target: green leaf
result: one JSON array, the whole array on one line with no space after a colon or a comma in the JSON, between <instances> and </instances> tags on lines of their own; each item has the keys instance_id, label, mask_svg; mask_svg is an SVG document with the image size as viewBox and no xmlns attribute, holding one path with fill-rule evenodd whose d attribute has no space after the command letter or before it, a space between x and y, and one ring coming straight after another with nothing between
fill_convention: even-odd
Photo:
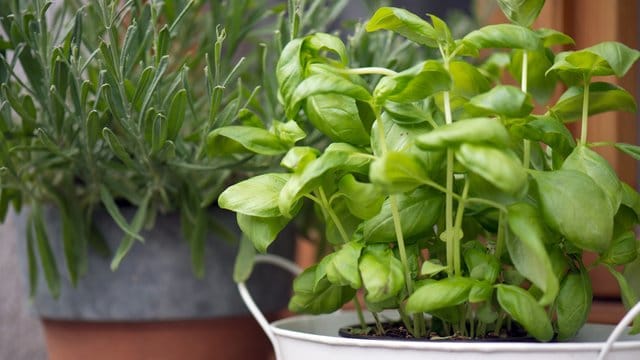
<instances>
[{"instance_id":1,"label":"green leaf","mask_svg":"<svg viewBox=\"0 0 640 360\"><path fill-rule=\"evenodd\" d=\"M614 146L619 150L629 155L635 159L636 160L640 160L640 146L622 143L616 143Z\"/></svg>"},{"instance_id":2,"label":"green leaf","mask_svg":"<svg viewBox=\"0 0 640 360\"><path fill-rule=\"evenodd\" d=\"M436 190L429 188L419 188L410 193L397 195L397 199L400 217L401 227L404 236L406 239L418 236L423 236L433 232L433 226L438 220L443 213L444 196ZM367 243L388 243L396 241L396 236L391 209L390 200L386 199L380 212L372 218L364 222L364 237Z\"/></svg>"},{"instance_id":3,"label":"green leaf","mask_svg":"<svg viewBox=\"0 0 640 360\"><path fill-rule=\"evenodd\" d=\"M258 175L235 184L225 189L220 195L218 199L218 205L222 208L246 215L267 218L271 218L281 216L278 204L278 199L283 188L291 178L291 174L270 173Z\"/></svg>"},{"instance_id":4,"label":"green leaf","mask_svg":"<svg viewBox=\"0 0 640 360\"><path fill-rule=\"evenodd\" d=\"M418 288L409 297L407 301L405 310L410 313L423 312L427 312L461 304L466 301L472 288L476 281L465 277L449 277L442 280L429 283Z\"/></svg>"},{"instance_id":5,"label":"green leaf","mask_svg":"<svg viewBox=\"0 0 640 360\"><path fill-rule=\"evenodd\" d=\"M328 50L333 52L338 55L340 61L343 65L347 65L348 61L347 50L340 37L325 33L318 32L304 38L303 47L303 51L307 52L318 53L324 50Z\"/></svg>"},{"instance_id":6,"label":"green leaf","mask_svg":"<svg viewBox=\"0 0 640 360\"><path fill-rule=\"evenodd\" d=\"M619 111L636 112L636 107L635 100L631 94L619 86L608 83L596 82L589 85L589 105L588 114L591 115L609 111ZM579 119L582 114L582 107L584 88L581 86L575 86L569 88L558 100L556 104L549 111L566 122L570 122Z\"/></svg>"},{"instance_id":7,"label":"green leaf","mask_svg":"<svg viewBox=\"0 0 640 360\"><path fill-rule=\"evenodd\" d=\"M361 219L368 219L378 214L381 208L384 198L378 189L372 183L358 182L352 174L348 174L343 176L338 183L338 190L344 197L346 201L346 205L351 213Z\"/></svg>"},{"instance_id":8,"label":"green leaf","mask_svg":"<svg viewBox=\"0 0 640 360\"><path fill-rule=\"evenodd\" d=\"M383 245L379 247L370 246L364 249L358 265L362 279L362 284L366 290L365 297L367 301L376 302L380 302L394 298L403 290L405 285L404 278L404 273L402 263L393 255L393 251L388 247Z\"/></svg>"},{"instance_id":9,"label":"green leaf","mask_svg":"<svg viewBox=\"0 0 640 360\"><path fill-rule=\"evenodd\" d=\"M447 267L442 265L439 263L434 263L433 261L427 260L428 261L424 261L421 267L420 274L429 276L437 274L443 271L447 270Z\"/></svg>"},{"instance_id":10,"label":"green leaf","mask_svg":"<svg viewBox=\"0 0 640 360\"><path fill-rule=\"evenodd\" d=\"M309 120L314 127L327 136L334 142L344 142L356 145L365 145L369 143L369 129L365 128L360 116L358 108L355 100L347 96L336 94L325 94L307 97L304 107L304 110Z\"/></svg>"},{"instance_id":11,"label":"green leaf","mask_svg":"<svg viewBox=\"0 0 640 360\"><path fill-rule=\"evenodd\" d=\"M515 23L524 27L530 27L537 18L546 0L498 0L498 4L503 12L507 17L510 20Z\"/></svg>"},{"instance_id":12,"label":"green leaf","mask_svg":"<svg viewBox=\"0 0 640 360\"><path fill-rule=\"evenodd\" d=\"M469 272L470 277L474 279L487 282L493 284L497 279L500 274L501 269L501 265L497 258L492 254L487 253L486 248L485 250L483 244L481 248L475 247L468 247L463 253L464 262Z\"/></svg>"},{"instance_id":13,"label":"green leaf","mask_svg":"<svg viewBox=\"0 0 640 360\"><path fill-rule=\"evenodd\" d=\"M366 290L365 297L367 301L376 302L381 302L390 299L395 298L405 286L403 266L401 262L393 254L390 247L384 246L378 247L368 247L363 250L358 266L362 279L362 284Z\"/></svg>"},{"instance_id":14,"label":"green leaf","mask_svg":"<svg viewBox=\"0 0 640 360\"><path fill-rule=\"evenodd\" d=\"M614 213L616 213L620 205L622 197L622 185L616 173L607 160L597 153L584 145L579 145L565 160L562 166L563 170L574 170L579 171L591 177L594 182L601 188L609 201Z\"/></svg>"},{"instance_id":15,"label":"green leaf","mask_svg":"<svg viewBox=\"0 0 640 360\"><path fill-rule=\"evenodd\" d=\"M289 102L285 104L287 109L286 114L289 119L294 119L300 107L302 101L311 96L325 94L334 94L343 95L358 100L366 101L370 100L371 95L367 89L341 76L324 73L311 76L305 79L298 85L293 93Z\"/></svg>"},{"instance_id":16,"label":"green leaf","mask_svg":"<svg viewBox=\"0 0 640 360\"><path fill-rule=\"evenodd\" d=\"M131 158L130 154L126 151L124 147L118 138L111 129L105 127L102 132L103 133L103 137L113 152L127 167L132 168L136 168L136 166Z\"/></svg>"},{"instance_id":17,"label":"green leaf","mask_svg":"<svg viewBox=\"0 0 640 360\"><path fill-rule=\"evenodd\" d=\"M147 220L147 214L149 207L149 203L152 195L152 191L148 191L148 192L142 201L138 206L138 208L129 227L134 234L139 234ZM130 234L126 233L117 249L110 265L111 270L114 271L118 269L122 261L131 249L136 238Z\"/></svg>"},{"instance_id":18,"label":"green leaf","mask_svg":"<svg viewBox=\"0 0 640 360\"><path fill-rule=\"evenodd\" d=\"M128 224L126 220L121 213L113 198L111 193L105 185L100 188L100 195L101 201L104 206L111 217L116 223L120 229L128 235L139 241L144 241L143 237Z\"/></svg>"},{"instance_id":19,"label":"green leaf","mask_svg":"<svg viewBox=\"0 0 640 360\"><path fill-rule=\"evenodd\" d=\"M530 96L519 89L515 87L507 85L497 85L488 92L477 95L469 100L465 107L468 113L474 116L484 116L497 115L509 118L516 118L525 117L531 113L533 106Z\"/></svg>"},{"instance_id":20,"label":"green leaf","mask_svg":"<svg viewBox=\"0 0 640 360\"><path fill-rule=\"evenodd\" d=\"M610 248L601 255L600 261L612 265L625 265L635 260L638 256L638 242L635 233L632 231L627 231L614 238Z\"/></svg>"},{"instance_id":21,"label":"green leaf","mask_svg":"<svg viewBox=\"0 0 640 360\"><path fill-rule=\"evenodd\" d=\"M618 77L624 76L631 67L640 57L640 51L630 48L622 43L609 41L610 42L603 42L587 48L583 49L583 51L587 51L595 54L604 59L612 69L614 74Z\"/></svg>"},{"instance_id":22,"label":"green leaf","mask_svg":"<svg viewBox=\"0 0 640 360\"><path fill-rule=\"evenodd\" d=\"M36 243L40 259L40 263L45 276L45 279L49 290L53 297L57 299L60 294L60 275L56 264L56 260L50 245L42 215L42 211L40 207L36 206L33 211L30 218L30 222L34 232L35 233Z\"/></svg>"},{"instance_id":23,"label":"green leaf","mask_svg":"<svg viewBox=\"0 0 640 360\"><path fill-rule=\"evenodd\" d=\"M521 26L510 24L498 24L496 25L489 25L473 31L465 36L463 40L471 44L480 49L485 48L508 48L536 50L542 46L539 36L533 31Z\"/></svg>"},{"instance_id":24,"label":"green leaf","mask_svg":"<svg viewBox=\"0 0 640 360\"><path fill-rule=\"evenodd\" d=\"M626 183L622 181L622 193L621 204L631 209L635 214L639 222L640 220L640 194L634 189Z\"/></svg>"},{"instance_id":25,"label":"green leaf","mask_svg":"<svg viewBox=\"0 0 640 360\"><path fill-rule=\"evenodd\" d=\"M485 145L469 143L463 143L455 153L456 159L465 167L483 178L498 188L510 194L519 194L526 189L528 176L517 157L509 149L502 150L495 147Z\"/></svg>"},{"instance_id":26,"label":"green leaf","mask_svg":"<svg viewBox=\"0 0 640 360\"><path fill-rule=\"evenodd\" d=\"M167 139L167 120L165 116L159 114L155 116L153 123L152 139L151 144L152 144L151 149L152 153L157 153L162 147Z\"/></svg>"},{"instance_id":27,"label":"green leaf","mask_svg":"<svg viewBox=\"0 0 640 360\"><path fill-rule=\"evenodd\" d=\"M387 152L382 156L378 157L371 163L369 175L371 182L382 188L385 192L396 193L403 193L414 189L429 180L426 170L420 161L418 157L410 153L400 152Z\"/></svg>"},{"instance_id":28,"label":"green leaf","mask_svg":"<svg viewBox=\"0 0 640 360\"><path fill-rule=\"evenodd\" d=\"M371 19L367 23L365 28L367 32L371 32L384 29L393 31L416 43L432 47L438 47L438 33L433 26L416 15L404 9L391 7L381 7L376 11Z\"/></svg>"},{"instance_id":29,"label":"green leaf","mask_svg":"<svg viewBox=\"0 0 640 360\"><path fill-rule=\"evenodd\" d=\"M376 102L382 104L386 99L399 103L409 103L421 100L436 93L449 90L451 86L451 78L440 62L433 60L429 60L410 68L392 76L386 76L381 79L376 86L373 93Z\"/></svg>"},{"instance_id":30,"label":"green leaf","mask_svg":"<svg viewBox=\"0 0 640 360\"><path fill-rule=\"evenodd\" d=\"M267 130L261 128L245 126L226 126L214 130L209 133L207 137L207 149L210 156L219 156L237 153L250 152L265 155L277 155L286 153L288 148L277 136Z\"/></svg>"},{"instance_id":31,"label":"green leaf","mask_svg":"<svg viewBox=\"0 0 640 360\"><path fill-rule=\"evenodd\" d=\"M31 220L28 220L26 231L27 249L28 272L29 288L29 295L31 301L36 295L38 286L39 276L39 270L37 264L36 245L36 240L34 236L35 229L34 231Z\"/></svg>"},{"instance_id":32,"label":"green leaf","mask_svg":"<svg viewBox=\"0 0 640 360\"><path fill-rule=\"evenodd\" d=\"M338 285L349 286L354 289L360 289L362 286L362 281L358 267L360 256L364 246L360 243L351 240L338 250L326 266L327 279L332 283Z\"/></svg>"},{"instance_id":33,"label":"green leaf","mask_svg":"<svg viewBox=\"0 0 640 360\"><path fill-rule=\"evenodd\" d=\"M482 302L489 301L493 295L493 290L494 290L493 286L489 283L484 281L480 281L473 285L469 294L469 303L478 303Z\"/></svg>"},{"instance_id":34,"label":"green leaf","mask_svg":"<svg viewBox=\"0 0 640 360\"><path fill-rule=\"evenodd\" d=\"M612 236L614 211L611 207L611 203L602 189L586 174L573 170L535 171L531 173L535 180L542 213L546 223L554 230L561 234L574 245L582 249L598 252L602 252L609 248Z\"/></svg>"},{"instance_id":35,"label":"green leaf","mask_svg":"<svg viewBox=\"0 0 640 360\"><path fill-rule=\"evenodd\" d=\"M474 144L487 143L499 146L507 146L510 142L509 133L499 119L487 118L473 118L471 119L460 120L449 124L440 126L429 132L420 135L416 137L416 145L423 149L442 149L457 146L463 143L476 143Z\"/></svg>"},{"instance_id":36,"label":"green leaf","mask_svg":"<svg viewBox=\"0 0 640 360\"><path fill-rule=\"evenodd\" d=\"M536 286L542 290L544 294L542 298L539 299L539 303L544 306L551 304L558 293L558 289L559 285L558 280L555 276L551 262L544 245L544 240L547 235L544 227L544 223L537 209L527 203L521 202L512 205L508 207L508 223L511 230L516 236L506 236L506 242L507 248L512 261L516 269Z\"/></svg>"},{"instance_id":37,"label":"green leaf","mask_svg":"<svg viewBox=\"0 0 640 360\"><path fill-rule=\"evenodd\" d=\"M609 271L615 278L620 288L621 295L625 309L628 311L635 305L638 303L638 294L636 294L625 277L614 268L610 266L606 266ZM634 335L640 333L640 315L634 318L633 324L629 334Z\"/></svg>"},{"instance_id":38,"label":"green leaf","mask_svg":"<svg viewBox=\"0 0 640 360\"><path fill-rule=\"evenodd\" d=\"M175 140L179 133L184 121L185 116L185 112L187 104L187 93L185 89L180 89L174 96L169 107L167 115L167 119L168 123L167 128L167 138L170 140Z\"/></svg>"},{"instance_id":39,"label":"green leaf","mask_svg":"<svg viewBox=\"0 0 640 360\"><path fill-rule=\"evenodd\" d=\"M246 282L249 278L253 270L254 265L254 261L256 253L252 242L248 238L243 236L240 240L238 251L234 265L233 278L236 283L241 283Z\"/></svg>"},{"instance_id":40,"label":"green leaf","mask_svg":"<svg viewBox=\"0 0 640 360\"><path fill-rule=\"evenodd\" d=\"M542 142L564 157L568 156L576 146L575 140L572 134L562 122L551 116L537 116L521 126L512 126L511 131L528 140Z\"/></svg>"},{"instance_id":41,"label":"green leaf","mask_svg":"<svg viewBox=\"0 0 640 360\"><path fill-rule=\"evenodd\" d=\"M317 158L319 154L319 150L315 148L311 147L303 146L295 146L288 151L281 161L280 165L288 169L296 172L300 172L311 162Z\"/></svg>"},{"instance_id":42,"label":"green leaf","mask_svg":"<svg viewBox=\"0 0 640 360\"><path fill-rule=\"evenodd\" d=\"M303 78L303 74L304 68L301 59L303 39L293 39L287 43L281 53L276 66L276 76L278 84L279 94L284 104L289 104L295 90Z\"/></svg>"},{"instance_id":43,"label":"green leaf","mask_svg":"<svg viewBox=\"0 0 640 360\"><path fill-rule=\"evenodd\" d=\"M339 286L330 283L325 274L321 272L317 264L308 268L295 279L293 285L293 295L289 303L289 309L294 312L302 313L315 314L329 313L338 310L355 296L356 291L348 286Z\"/></svg>"},{"instance_id":44,"label":"green leaf","mask_svg":"<svg viewBox=\"0 0 640 360\"><path fill-rule=\"evenodd\" d=\"M467 99L490 90L491 89L491 85L488 79L474 66L464 61L457 61L451 61L449 70L453 83L451 93L454 96L458 96Z\"/></svg>"},{"instance_id":45,"label":"green leaf","mask_svg":"<svg viewBox=\"0 0 640 360\"><path fill-rule=\"evenodd\" d=\"M280 141L288 146L294 146L296 142L300 141L306 137L306 134L303 129L302 130L296 121L290 120L285 122L273 121L273 129L275 134L280 140Z\"/></svg>"},{"instance_id":46,"label":"green leaf","mask_svg":"<svg viewBox=\"0 0 640 360\"><path fill-rule=\"evenodd\" d=\"M525 290L516 286L500 284L502 285L496 285L497 291L497 298L501 307L531 335L540 341L544 342L549 341L553 338L553 328L544 308L538 304L533 296Z\"/></svg>"},{"instance_id":47,"label":"green leaf","mask_svg":"<svg viewBox=\"0 0 640 360\"><path fill-rule=\"evenodd\" d=\"M294 174L281 191L277 204L278 204L282 215L286 216L290 216L291 211L300 198L307 193L314 190L322 181L326 173L329 176L335 176L337 171L364 173L368 172L368 166L371 161L371 157L357 148L345 143L333 143L328 146L320 157L312 161L299 173Z\"/></svg>"},{"instance_id":48,"label":"green leaf","mask_svg":"<svg viewBox=\"0 0 640 360\"><path fill-rule=\"evenodd\" d=\"M559 31L552 29L544 28L540 28L535 30L538 35L539 35L543 42L543 46L547 48L556 45L570 45L576 43L570 36Z\"/></svg>"},{"instance_id":49,"label":"green leaf","mask_svg":"<svg viewBox=\"0 0 640 360\"><path fill-rule=\"evenodd\" d=\"M266 252L269 245L276 239L278 234L286 227L290 220L284 217L261 217L248 215L238 212L237 217L237 222L241 230L252 243L257 250L262 253Z\"/></svg>"},{"instance_id":50,"label":"green leaf","mask_svg":"<svg viewBox=\"0 0 640 360\"><path fill-rule=\"evenodd\" d=\"M548 69L553 65L553 53L547 49L536 50L536 51L527 50L513 50L509 67L510 74L516 79L522 79L522 74L524 55L525 51L527 55L527 92L540 104L546 104L555 91L558 79L555 73L547 73Z\"/></svg>"}]
</instances>

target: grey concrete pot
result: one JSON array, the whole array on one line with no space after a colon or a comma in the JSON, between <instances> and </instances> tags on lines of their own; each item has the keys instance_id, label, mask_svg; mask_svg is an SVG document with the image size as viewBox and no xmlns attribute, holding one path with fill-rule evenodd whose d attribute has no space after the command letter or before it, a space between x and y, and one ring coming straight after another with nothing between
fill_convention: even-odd
<instances>
[{"instance_id":1,"label":"grey concrete pot","mask_svg":"<svg viewBox=\"0 0 640 360\"><path fill-rule=\"evenodd\" d=\"M189 245L182 237L178 215L158 215L155 228L142 232L146 243L136 243L117 271L110 271L110 259L93 252L89 253L88 269L76 288L72 287L64 267L60 220L57 211L50 209L44 212L47 231L63 278L60 298L56 300L49 294L41 271L38 291L33 303L41 318L60 320L115 321L133 321L207 319L248 314L238 294L232 276L237 246L214 234L207 239L205 257L206 273L203 279L197 279L192 272ZM290 294L291 276L285 273L274 274L270 272L255 275L249 285L259 299L259 306L267 312L276 312L285 308ZM97 212L95 220L111 249L116 249L123 235L121 231L106 212ZM294 252L293 231L288 231L286 236L273 244L273 252L291 258ZM15 218L24 267L26 273L26 216L24 212ZM214 209L212 216L238 233L234 214L220 209ZM124 210L124 215L133 215Z\"/></svg>"}]
</instances>

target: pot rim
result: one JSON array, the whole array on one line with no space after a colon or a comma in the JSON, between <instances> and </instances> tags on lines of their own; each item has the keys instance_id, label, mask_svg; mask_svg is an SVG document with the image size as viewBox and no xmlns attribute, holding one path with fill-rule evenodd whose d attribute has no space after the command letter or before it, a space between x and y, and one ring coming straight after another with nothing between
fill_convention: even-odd
<instances>
[{"instance_id":1,"label":"pot rim","mask_svg":"<svg viewBox=\"0 0 640 360\"><path fill-rule=\"evenodd\" d=\"M352 346L373 348L402 349L409 350L426 349L453 352L507 352L529 350L533 347L539 352L557 352L592 351L599 352L606 343L606 339L599 341L572 341L541 343L516 341L510 342L496 342L470 341L466 342L428 341L404 341L377 339L373 340L367 339L346 338L338 336L337 332L340 325L336 324L336 335L334 336L311 333L288 329L292 324L304 322L314 322L333 317L348 316L352 311L340 310L334 313L326 315L298 315L279 320L271 323L271 329L275 336L336 346ZM612 347L617 350L640 349L640 340L619 339ZM611 325L588 323L584 328L602 328L607 335L616 327Z\"/></svg>"}]
</instances>

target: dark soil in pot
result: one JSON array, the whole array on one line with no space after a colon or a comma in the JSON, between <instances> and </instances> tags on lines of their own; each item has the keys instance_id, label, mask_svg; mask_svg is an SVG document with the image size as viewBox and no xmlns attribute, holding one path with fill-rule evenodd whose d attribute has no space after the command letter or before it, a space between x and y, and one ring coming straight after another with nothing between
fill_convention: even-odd
<instances>
[{"instance_id":1,"label":"dark soil in pot","mask_svg":"<svg viewBox=\"0 0 640 360\"><path fill-rule=\"evenodd\" d=\"M376 330L376 324L372 323L367 324L367 328L363 330L360 325L355 325L343 327L339 329L339 336L347 338L378 340L424 341L440 341L489 342L539 342L534 338L528 335L518 324L513 324L508 332L504 332L497 334L494 332L488 332L482 336L472 338L461 334L447 335L443 334L441 329L434 329L429 332L427 336L418 338L414 337L402 322L382 322L383 333L379 334Z\"/></svg>"}]
</instances>

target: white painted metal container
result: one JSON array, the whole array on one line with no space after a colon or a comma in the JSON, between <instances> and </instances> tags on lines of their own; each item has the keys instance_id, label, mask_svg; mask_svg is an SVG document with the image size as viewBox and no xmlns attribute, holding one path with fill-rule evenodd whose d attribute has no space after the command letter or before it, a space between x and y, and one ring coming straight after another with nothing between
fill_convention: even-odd
<instances>
[{"instance_id":1,"label":"white painted metal container","mask_svg":"<svg viewBox=\"0 0 640 360\"><path fill-rule=\"evenodd\" d=\"M450 360L475 360L479 359L504 360L537 360L553 357L549 360L588 360L593 359L640 360L640 336L633 337L624 335L633 317L640 313L640 303L635 306L617 326L594 324L587 324L571 342L536 343L526 342L488 342L430 341L374 340L346 338L338 336L338 328L359 323L354 311L339 311L333 314L314 316L295 316L269 324L253 301L244 283L238 285L243 300L272 342L278 360L383 360L422 360L427 359ZM285 268L294 273L299 273L299 269L291 262L267 255L258 257L256 262L269 263Z\"/></svg>"}]
</instances>

